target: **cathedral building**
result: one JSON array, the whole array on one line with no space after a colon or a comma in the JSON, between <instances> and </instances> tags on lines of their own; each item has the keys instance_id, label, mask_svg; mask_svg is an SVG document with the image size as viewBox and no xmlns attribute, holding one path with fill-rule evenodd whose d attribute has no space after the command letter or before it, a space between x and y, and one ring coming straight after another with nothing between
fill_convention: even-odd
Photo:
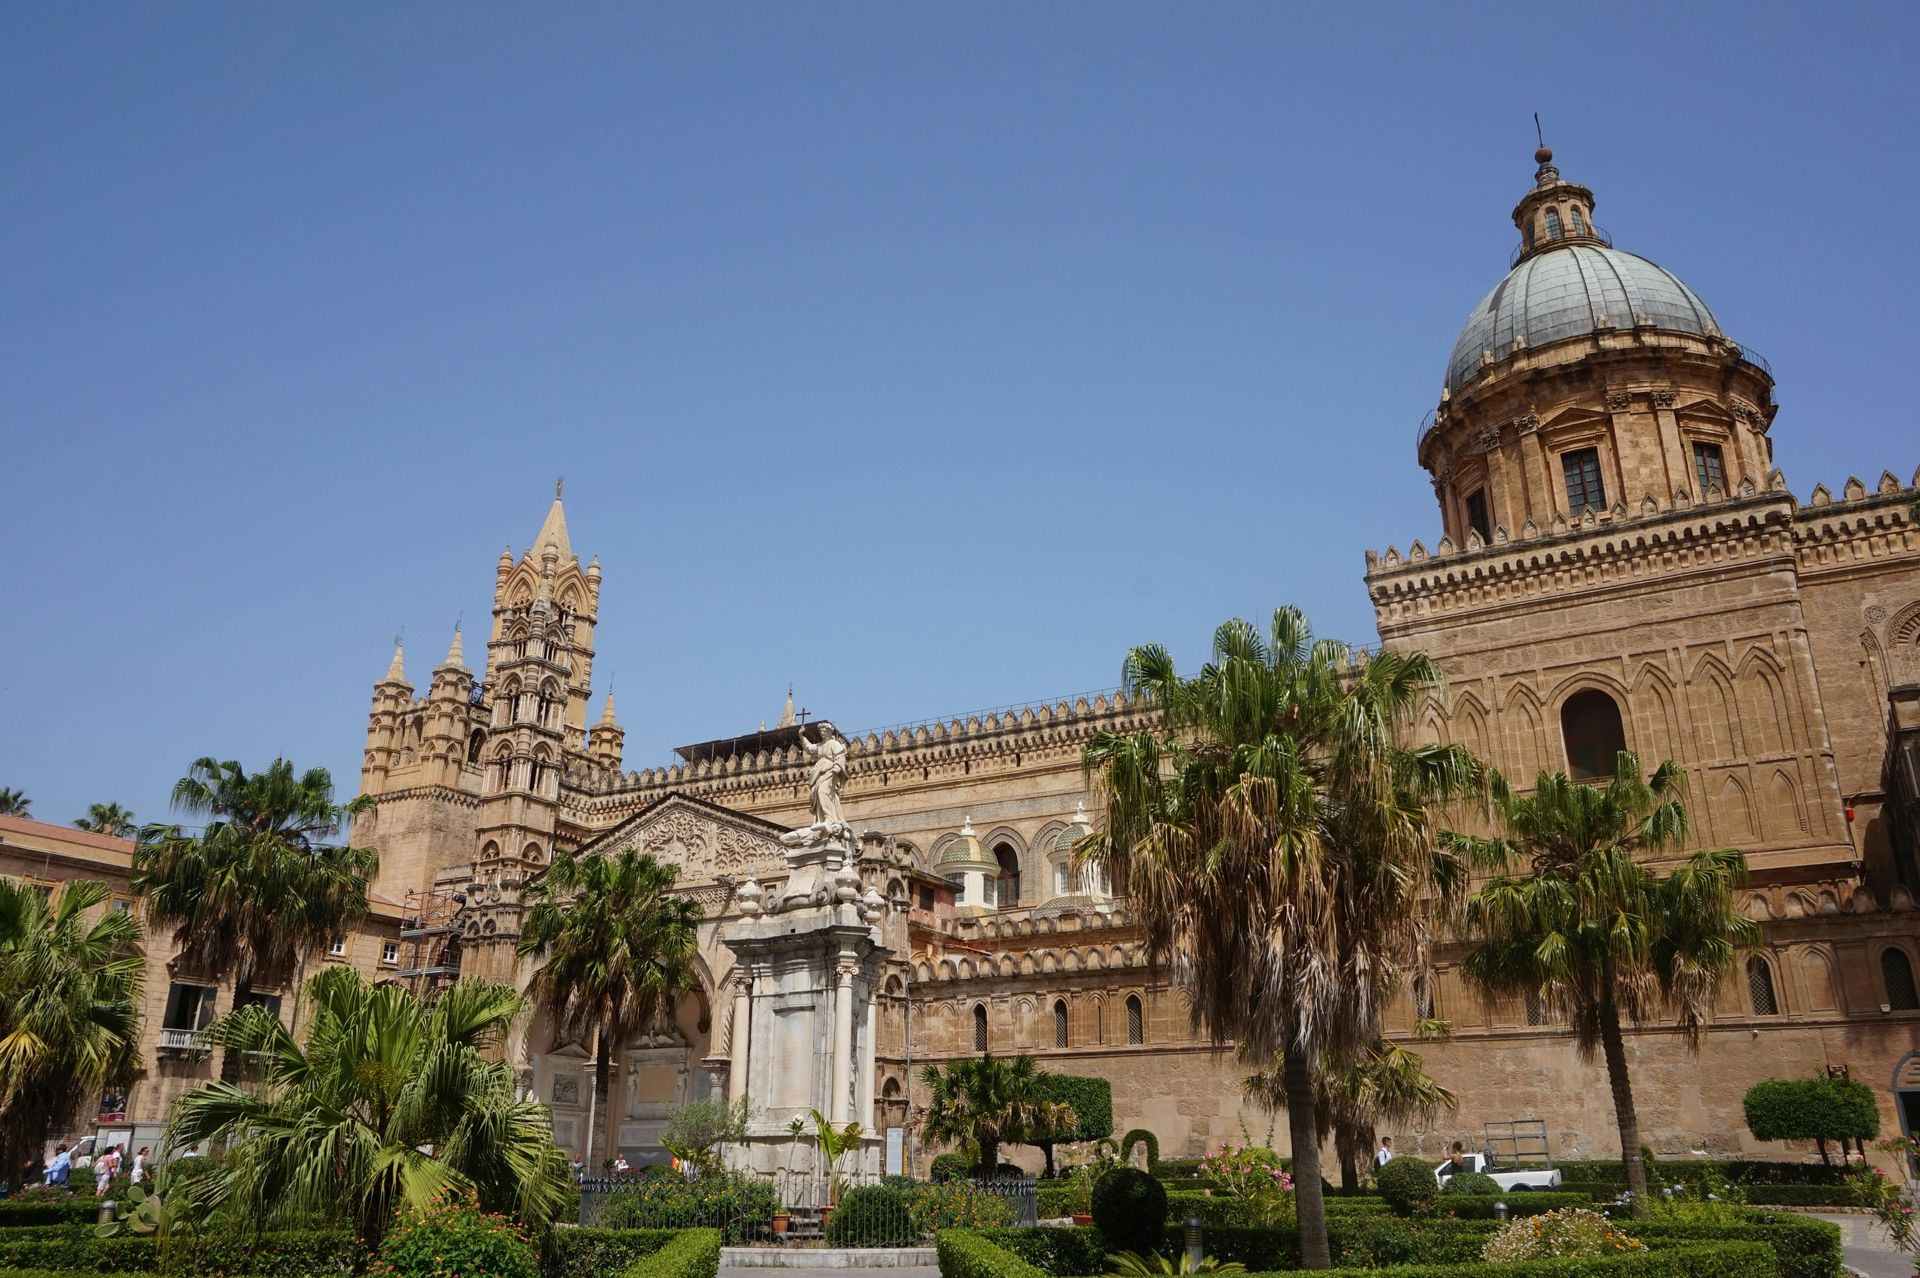
<instances>
[{"instance_id":1,"label":"cathedral building","mask_svg":"<svg viewBox=\"0 0 1920 1278\"><path fill-rule=\"evenodd\" d=\"M1519 781L1544 768L1602 780L1621 747L1683 768L1697 845L1743 848L1752 872L1740 904L1765 937L1725 989L1697 1060L1672 1025L1642 1025L1630 1037L1642 1131L1657 1151L1762 1152L1745 1136L1739 1097L1754 1080L1844 1065L1879 1094L1888 1130L1920 1132L1920 863L1920 545L1915 486L1890 472L1797 499L1772 461L1775 376L1676 275L1613 244L1594 221L1594 193L1562 177L1543 148L1533 182L1512 212L1519 239L1510 271L1470 313L1448 359L1441 398L1414 441L1439 503L1439 536L1364 556L1382 644L1434 655L1452 682L1411 730L1469 747ZM781 833L809 823L808 750L828 729L787 715L773 728L681 747L676 761L629 769L611 694L591 713L601 566L578 558L558 493L530 547L497 561L491 620L476 671L458 635L423 689L408 681L401 651L374 690L360 788L377 801L353 835L381 853L380 897L401 903L397 978L425 989L462 971L523 983L530 971L514 954L524 888L559 850L599 854L637 845L679 865L682 888L706 906L696 994L624 1055L596 1149L656 1160L660 1122L676 1102L742 1090L755 983L726 942L743 900L784 867ZM843 801L886 955L858 1061L857 1114L873 1131L908 1125L918 1066L984 1050L1032 1053L1047 1068L1108 1077L1120 1126L1152 1129L1169 1155L1270 1125L1241 1103L1242 1065L1193 1036L1186 996L1148 966L1124 897L1071 865L1070 846L1089 826L1079 754L1092 733L1140 726L1142 709L1107 694L850 736ZM1460 1096L1459 1112L1398 1142L1417 1153L1501 1119L1541 1117L1562 1156L1614 1154L1613 1110L1599 1073L1539 1002L1485 1007L1442 953L1436 982L1404 996L1395 1023L1409 1031L1416 1014L1450 1020L1452 1040L1422 1047L1431 1073ZM562 1144L585 1144L588 1054L538 1018L512 1047L526 1088L552 1104Z\"/></svg>"}]
</instances>

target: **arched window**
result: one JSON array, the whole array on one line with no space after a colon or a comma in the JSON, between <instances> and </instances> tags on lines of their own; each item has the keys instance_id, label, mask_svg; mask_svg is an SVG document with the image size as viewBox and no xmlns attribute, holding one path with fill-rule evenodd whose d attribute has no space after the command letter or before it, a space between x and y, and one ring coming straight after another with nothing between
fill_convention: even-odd
<instances>
[{"instance_id":1,"label":"arched window","mask_svg":"<svg viewBox=\"0 0 1920 1278\"><path fill-rule=\"evenodd\" d=\"M1539 989L1533 988L1526 991L1525 998L1525 1013L1527 1026L1540 1027L1549 1024L1545 1000Z\"/></svg>"},{"instance_id":2,"label":"arched window","mask_svg":"<svg viewBox=\"0 0 1920 1278\"><path fill-rule=\"evenodd\" d=\"M1434 1004L1430 982L1423 978L1415 981L1412 988L1412 998L1414 1015L1417 1020L1428 1020L1434 1018Z\"/></svg>"},{"instance_id":3,"label":"arched window","mask_svg":"<svg viewBox=\"0 0 1920 1278\"><path fill-rule=\"evenodd\" d=\"M1020 870L1017 854L1010 844L1003 842L994 847L994 856L999 868L996 880L996 899L1001 909L1011 909L1020 903Z\"/></svg>"},{"instance_id":4,"label":"arched window","mask_svg":"<svg viewBox=\"0 0 1920 1278\"><path fill-rule=\"evenodd\" d=\"M1889 1009L1897 1011L1920 1010L1920 989L1916 988L1915 976L1910 959L1903 951L1890 947L1882 952L1880 961Z\"/></svg>"},{"instance_id":5,"label":"arched window","mask_svg":"<svg viewBox=\"0 0 1920 1278\"><path fill-rule=\"evenodd\" d=\"M1751 1005L1754 1014L1768 1016L1777 1015L1779 1011L1770 965L1762 956L1751 956L1745 966Z\"/></svg>"},{"instance_id":6,"label":"arched window","mask_svg":"<svg viewBox=\"0 0 1920 1278\"><path fill-rule=\"evenodd\" d=\"M1620 709L1609 694L1596 689L1588 689L1575 694L1566 701L1561 712L1563 734L1570 774L1573 780L1582 782L1612 779L1616 770L1616 755L1627 748Z\"/></svg>"},{"instance_id":7,"label":"arched window","mask_svg":"<svg viewBox=\"0 0 1920 1278\"><path fill-rule=\"evenodd\" d=\"M972 1012L974 1051L983 1053L988 1050L988 1024L987 1011L984 1004L977 1004Z\"/></svg>"},{"instance_id":8,"label":"arched window","mask_svg":"<svg viewBox=\"0 0 1920 1278\"><path fill-rule=\"evenodd\" d=\"M1057 1000L1053 1007L1054 1035L1054 1047L1065 1048L1070 1045L1069 1020L1067 1005L1064 1000Z\"/></svg>"},{"instance_id":9,"label":"arched window","mask_svg":"<svg viewBox=\"0 0 1920 1278\"><path fill-rule=\"evenodd\" d=\"M1144 1018L1142 1002L1137 995L1129 995L1126 1001L1127 1037L1128 1044L1144 1044Z\"/></svg>"},{"instance_id":10,"label":"arched window","mask_svg":"<svg viewBox=\"0 0 1920 1278\"><path fill-rule=\"evenodd\" d=\"M1585 234L1586 228L1581 208L1576 205L1570 208L1571 221L1574 234L1579 235Z\"/></svg>"},{"instance_id":11,"label":"arched window","mask_svg":"<svg viewBox=\"0 0 1920 1278\"><path fill-rule=\"evenodd\" d=\"M1549 239L1556 239L1562 236L1562 224L1557 211L1550 208L1545 213L1546 234Z\"/></svg>"},{"instance_id":12,"label":"arched window","mask_svg":"<svg viewBox=\"0 0 1920 1278\"><path fill-rule=\"evenodd\" d=\"M484 731L477 729L470 735L467 754L467 762L476 764L480 762L485 739Z\"/></svg>"}]
</instances>

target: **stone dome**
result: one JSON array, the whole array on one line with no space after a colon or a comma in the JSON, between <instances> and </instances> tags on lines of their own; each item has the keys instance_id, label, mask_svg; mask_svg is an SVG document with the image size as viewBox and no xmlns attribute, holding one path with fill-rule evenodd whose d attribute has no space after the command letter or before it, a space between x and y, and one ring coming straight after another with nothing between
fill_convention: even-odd
<instances>
[{"instance_id":1,"label":"stone dome","mask_svg":"<svg viewBox=\"0 0 1920 1278\"><path fill-rule=\"evenodd\" d=\"M1597 242L1566 244L1525 258L1470 312L1449 360L1445 387L1452 394L1478 374L1489 352L1494 361L1504 360L1520 346L1537 347L1603 330L1625 331L1645 327L1703 337L1724 337L1710 309L1690 288L1665 269L1636 255Z\"/></svg>"}]
</instances>

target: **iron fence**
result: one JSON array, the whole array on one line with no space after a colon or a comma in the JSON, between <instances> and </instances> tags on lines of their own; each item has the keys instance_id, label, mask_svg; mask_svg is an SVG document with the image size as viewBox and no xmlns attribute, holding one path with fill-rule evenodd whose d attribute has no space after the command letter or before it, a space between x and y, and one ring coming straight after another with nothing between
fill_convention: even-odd
<instances>
[{"instance_id":1,"label":"iron fence","mask_svg":"<svg viewBox=\"0 0 1920 1278\"><path fill-rule=\"evenodd\" d=\"M582 1177L579 1224L605 1228L717 1228L730 1246L900 1247L922 1244L939 1228L1038 1224L1036 1181L1031 1178L1003 1178L977 1181L923 1182L897 1176L851 1175L834 1178L805 1173L729 1173L702 1177L651 1168L644 1173Z\"/></svg>"}]
</instances>

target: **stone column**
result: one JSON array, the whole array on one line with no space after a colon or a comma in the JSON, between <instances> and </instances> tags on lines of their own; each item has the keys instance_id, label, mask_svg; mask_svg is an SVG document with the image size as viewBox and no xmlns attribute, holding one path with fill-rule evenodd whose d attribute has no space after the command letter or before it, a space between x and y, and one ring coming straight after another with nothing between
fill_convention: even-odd
<instances>
[{"instance_id":1,"label":"stone column","mask_svg":"<svg viewBox=\"0 0 1920 1278\"><path fill-rule=\"evenodd\" d=\"M858 1100L857 1117L869 1134L877 1132L874 1109L876 1053L876 1014L877 1000L870 985L865 1008L864 1025L856 1086Z\"/></svg>"},{"instance_id":2,"label":"stone column","mask_svg":"<svg viewBox=\"0 0 1920 1278\"><path fill-rule=\"evenodd\" d=\"M833 1048L829 1118L838 1126L850 1121L849 1087L852 1058L853 986L855 971L851 965L843 962L836 969L837 984L834 997Z\"/></svg>"},{"instance_id":3,"label":"stone column","mask_svg":"<svg viewBox=\"0 0 1920 1278\"><path fill-rule=\"evenodd\" d=\"M728 1092L728 1099L736 1105L747 1089L749 1062L749 1040L751 1016L751 974L740 967L736 967L734 984Z\"/></svg>"}]
</instances>

